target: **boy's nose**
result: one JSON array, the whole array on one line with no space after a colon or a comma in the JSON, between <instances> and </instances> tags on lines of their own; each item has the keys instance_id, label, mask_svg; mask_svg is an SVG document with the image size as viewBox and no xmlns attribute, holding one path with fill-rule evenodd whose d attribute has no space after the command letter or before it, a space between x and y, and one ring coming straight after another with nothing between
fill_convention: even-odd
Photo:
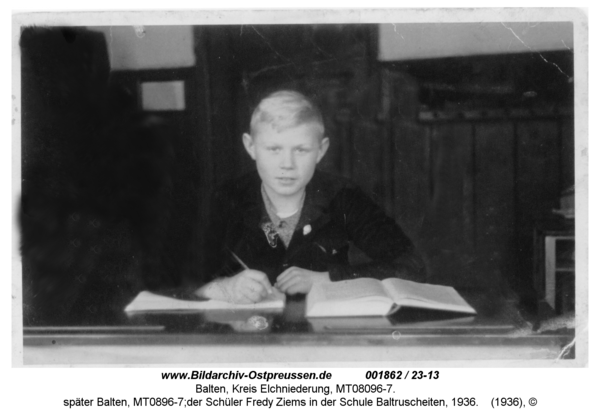
<instances>
[{"instance_id":1,"label":"boy's nose","mask_svg":"<svg viewBox=\"0 0 600 415\"><path fill-rule=\"evenodd\" d=\"M283 169L293 169L295 166L295 161L292 152L282 152L281 158L280 161L280 167Z\"/></svg>"}]
</instances>

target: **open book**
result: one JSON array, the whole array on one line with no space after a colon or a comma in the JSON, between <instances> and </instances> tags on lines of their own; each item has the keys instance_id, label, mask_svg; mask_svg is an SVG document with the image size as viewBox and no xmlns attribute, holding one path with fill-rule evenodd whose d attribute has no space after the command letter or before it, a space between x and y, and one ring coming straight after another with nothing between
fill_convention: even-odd
<instances>
[{"instance_id":1,"label":"open book","mask_svg":"<svg viewBox=\"0 0 600 415\"><path fill-rule=\"evenodd\" d=\"M307 297L306 317L362 316L379 316L392 314L401 307L411 307L476 314L475 310L451 287L413 282L395 278L391 278L381 281L369 278L359 278L359 279L328 283L313 286Z\"/></svg>"},{"instance_id":2,"label":"open book","mask_svg":"<svg viewBox=\"0 0 600 415\"><path fill-rule=\"evenodd\" d=\"M285 304L285 295L279 291L274 289L273 294L258 303L244 304L231 303L223 301L195 299L180 299L170 296L157 294L147 291L140 292L132 302L125 308L125 312L136 312L169 311L202 310L257 309L283 309Z\"/></svg>"}]
</instances>

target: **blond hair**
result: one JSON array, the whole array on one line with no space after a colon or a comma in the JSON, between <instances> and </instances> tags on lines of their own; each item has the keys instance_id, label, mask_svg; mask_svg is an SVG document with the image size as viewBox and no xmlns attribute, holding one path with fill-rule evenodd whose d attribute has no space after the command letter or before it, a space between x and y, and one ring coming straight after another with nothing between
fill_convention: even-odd
<instances>
[{"instance_id":1,"label":"blond hair","mask_svg":"<svg viewBox=\"0 0 600 415\"><path fill-rule=\"evenodd\" d=\"M267 125L279 132L304 124L313 123L319 128L321 137L324 135L324 125L322 116L320 110L312 101L302 94L298 92L289 90L280 90L269 95L261 100L252 114L250 126L252 135L254 135L259 125Z\"/></svg>"}]
</instances>

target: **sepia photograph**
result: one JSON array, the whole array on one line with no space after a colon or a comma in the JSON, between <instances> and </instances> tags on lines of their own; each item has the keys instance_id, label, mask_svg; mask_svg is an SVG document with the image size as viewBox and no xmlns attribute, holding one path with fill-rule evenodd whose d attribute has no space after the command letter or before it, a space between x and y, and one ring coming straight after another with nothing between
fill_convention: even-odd
<instances>
[{"instance_id":1,"label":"sepia photograph","mask_svg":"<svg viewBox=\"0 0 600 415\"><path fill-rule=\"evenodd\" d=\"M365 362L432 362L449 365L466 361L475 366L582 367L588 362L587 219L587 94L587 17L581 10L548 8L513 12L509 9L325 11L66 12L13 14L13 137L15 224L13 271L13 366L236 364L281 365L291 362L317 366L329 361L346 368Z\"/></svg>"}]
</instances>

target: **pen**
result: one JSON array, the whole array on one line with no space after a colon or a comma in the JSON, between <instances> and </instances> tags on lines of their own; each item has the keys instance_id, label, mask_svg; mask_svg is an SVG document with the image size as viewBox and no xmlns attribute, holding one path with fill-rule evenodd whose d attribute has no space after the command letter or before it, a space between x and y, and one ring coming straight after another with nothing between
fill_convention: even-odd
<instances>
[{"instance_id":1,"label":"pen","mask_svg":"<svg viewBox=\"0 0 600 415\"><path fill-rule=\"evenodd\" d=\"M244 269L248 270L249 268L231 249L230 252L233 257ZM272 294L273 292L271 288L269 288L269 294Z\"/></svg>"},{"instance_id":2,"label":"pen","mask_svg":"<svg viewBox=\"0 0 600 415\"><path fill-rule=\"evenodd\" d=\"M230 252L234 258L244 269L248 270L249 268L234 252L230 250Z\"/></svg>"}]
</instances>

